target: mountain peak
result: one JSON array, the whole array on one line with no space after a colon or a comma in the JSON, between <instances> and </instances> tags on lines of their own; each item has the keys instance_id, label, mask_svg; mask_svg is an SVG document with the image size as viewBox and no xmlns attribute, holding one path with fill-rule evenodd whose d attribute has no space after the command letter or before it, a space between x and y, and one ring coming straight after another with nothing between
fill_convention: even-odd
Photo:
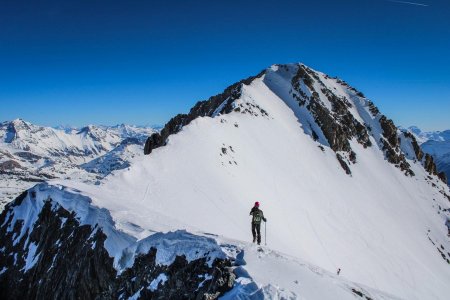
<instances>
[{"instance_id":1,"label":"mountain peak","mask_svg":"<svg viewBox=\"0 0 450 300\"><path fill-rule=\"evenodd\" d=\"M94 125L90 124L88 125L87 125L83 127L78 130L78 134L89 134L95 131L98 128Z\"/></svg>"},{"instance_id":2,"label":"mountain peak","mask_svg":"<svg viewBox=\"0 0 450 300\"><path fill-rule=\"evenodd\" d=\"M20 118L18 118L11 121L10 122L11 126L13 126L17 129L29 129L29 128L34 125Z\"/></svg>"},{"instance_id":3,"label":"mountain peak","mask_svg":"<svg viewBox=\"0 0 450 300\"><path fill-rule=\"evenodd\" d=\"M3 123L2 127L6 127L6 131L4 135L4 140L6 143L10 143L16 139L19 138L21 132L26 132L31 130L32 124L18 118L8 122Z\"/></svg>"},{"instance_id":4,"label":"mountain peak","mask_svg":"<svg viewBox=\"0 0 450 300\"><path fill-rule=\"evenodd\" d=\"M352 165L356 164L358 160L353 144L355 141L364 148L372 147L374 143L385 155L387 161L393 164L408 176L414 176L414 171L406 157L421 161L423 154L415 139L399 130L392 121L380 113L379 109L359 91L341 79L316 71L301 63L275 64L256 75L240 81L226 88L222 93L203 101L199 101L187 114L180 114L171 119L160 132L154 133L147 139L144 150L144 154L150 154L153 149L166 145L171 135L176 134L197 118L206 117L216 118L222 115L235 114L247 114L255 117L262 116L269 118L274 118L266 107L274 106L272 103L267 103L266 98L284 102L294 113L304 132L322 147L329 148L335 153L337 162L348 175L352 174ZM271 93L276 97L266 97ZM434 170L432 166L426 169Z\"/></svg>"}]
</instances>

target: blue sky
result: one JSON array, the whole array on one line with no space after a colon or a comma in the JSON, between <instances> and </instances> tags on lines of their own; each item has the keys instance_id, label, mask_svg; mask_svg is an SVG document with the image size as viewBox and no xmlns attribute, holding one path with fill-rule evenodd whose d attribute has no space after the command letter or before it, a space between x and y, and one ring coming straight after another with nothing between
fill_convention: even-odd
<instances>
[{"instance_id":1,"label":"blue sky","mask_svg":"<svg viewBox=\"0 0 450 300\"><path fill-rule=\"evenodd\" d=\"M78 126L89 124L163 124L177 113L186 112L198 101L218 93L231 84L256 73L274 63L302 62L316 69L345 80L371 98L382 112L402 126L416 125L426 130L450 129L450 2L445 0L401 1L376 0L256 1L249 0L167 1L40 1L0 0L0 121L21 118L42 125L68 124Z\"/></svg>"}]
</instances>

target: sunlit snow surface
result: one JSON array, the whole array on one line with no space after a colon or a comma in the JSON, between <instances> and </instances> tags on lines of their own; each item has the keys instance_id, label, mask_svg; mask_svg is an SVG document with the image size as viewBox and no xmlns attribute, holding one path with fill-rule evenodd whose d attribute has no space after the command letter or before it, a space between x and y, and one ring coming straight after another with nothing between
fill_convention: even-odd
<instances>
[{"instance_id":1,"label":"sunlit snow surface","mask_svg":"<svg viewBox=\"0 0 450 300\"><path fill-rule=\"evenodd\" d=\"M336 159L336 154L319 139L316 143L308 134L311 125L305 110L296 104L284 87L289 85L290 75L275 68L245 88L239 102L255 103L268 112L268 116L253 116L236 112L211 118L197 118L176 135L170 136L167 146L155 149L149 156L132 159L130 169L111 174L103 185L95 186L57 179L51 183L71 187L92 200L91 206L105 209L112 215L113 228L139 241L156 232L165 232L183 229L193 233L208 233L216 235L219 241L227 239L242 241L251 241L249 212L253 203L259 201L267 219L267 245L261 254L252 246L241 242L244 251L245 269L251 279L240 278L238 282L243 289L252 289L252 280L267 298L330 299L360 298L346 288L353 281L375 299L447 299L450 294L450 266L442 257L429 238L449 251L450 243L446 235L445 217L437 207L448 208L450 203L438 190L442 189L449 193L448 187L434 177L430 179L418 162L408 160L416 176L407 178L398 168L387 162L375 139L380 130L376 120L371 119L366 103L332 79L319 75L328 88L345 95L352 101L354 117L373 127L372 146L365 149L354 140L350 144L357 157L357 163L351 165L352 176L346 175ZM125 247L117 247L109 253L116 258ZM122 238L118 232L111 236L107 232L108 238ZM333 275L339 267L342 271L339 277ZM72 203L69 207L78 211ZM228 149L224 155L222 148Z\"/></svg>"}]
</instances>

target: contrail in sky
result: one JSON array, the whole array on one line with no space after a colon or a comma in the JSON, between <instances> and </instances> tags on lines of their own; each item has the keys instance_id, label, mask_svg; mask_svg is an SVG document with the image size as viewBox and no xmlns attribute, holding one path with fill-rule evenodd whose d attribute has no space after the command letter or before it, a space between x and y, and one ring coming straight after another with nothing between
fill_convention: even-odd
<instances>
[{"instance_id":1,"label":"contrail in sky","mask_svg":"<svg viewBox=\"0 0 450 300\"><path fill-rule=\"evenodd\" d=\"M412 5L419 6L428 7L429 5L421 3L412 2L396 0L385 0L387 1L396 3Z\"/></svg>"}]
</instances>

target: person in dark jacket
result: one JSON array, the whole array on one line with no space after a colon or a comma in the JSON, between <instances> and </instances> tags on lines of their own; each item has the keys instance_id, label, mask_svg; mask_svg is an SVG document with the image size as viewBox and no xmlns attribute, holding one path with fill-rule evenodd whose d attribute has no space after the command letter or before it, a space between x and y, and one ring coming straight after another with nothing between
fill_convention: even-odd
<instances>
[{"instance_id":1,"label":"person in dark jacket","mask_svg":"<svg viewBox=\"0 0 450 300\"><path fill-rule=\"evenodd\" d=\"M267 220L264 216L263 211L259 209L259 202L255 202L255 206L251 209L250 214L252 216L251 229L252 227L253 243L257 242L259 246L261 242L261 232L260 234L261 221L267 222Z\"/></svg>"}]
</instances>

